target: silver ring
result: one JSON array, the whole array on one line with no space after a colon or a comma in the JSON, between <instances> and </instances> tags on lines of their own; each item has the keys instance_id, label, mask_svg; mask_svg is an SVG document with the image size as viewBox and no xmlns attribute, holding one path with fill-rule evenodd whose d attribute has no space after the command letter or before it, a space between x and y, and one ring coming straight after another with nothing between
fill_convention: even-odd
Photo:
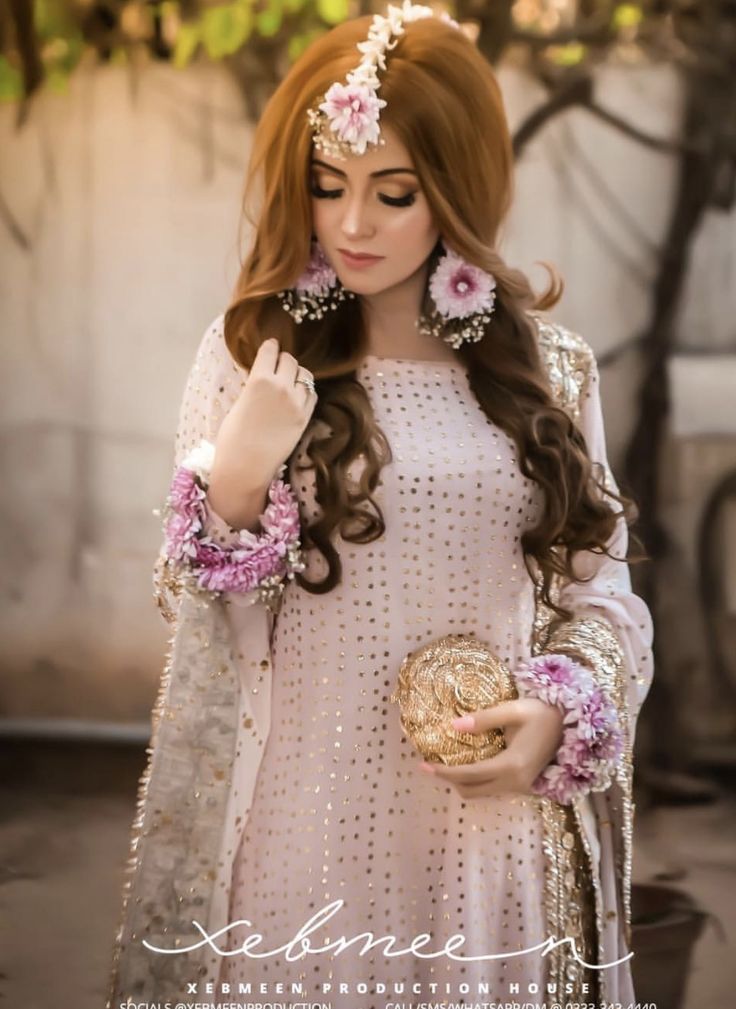
<instances>
[{"instance_id":1,"label":"silver ring","mask_svg":"<svg viewBox=\"0 0 736 1009\"><path fill-rule=\"evenodd\" d=\"M295 384L300 383L304 384L308 387L311 392L315 392L315 386L314 381L312 377L299 377L295 380Z\"/></svg>"}]
</instances>

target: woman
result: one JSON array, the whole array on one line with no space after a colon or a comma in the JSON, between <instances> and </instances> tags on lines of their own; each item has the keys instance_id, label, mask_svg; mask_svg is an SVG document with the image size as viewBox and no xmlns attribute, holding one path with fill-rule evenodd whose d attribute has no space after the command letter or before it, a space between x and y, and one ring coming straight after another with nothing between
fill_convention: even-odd
<instances>
[{"instance_id":1,"label":"woman","mask_svg":"<svg viewBox=\"0 0 736 1009\"><path fill-rule=\"evenodd\" d=\"M230 306L206 331L184 393L157 582L160 602L174 629L155 712L149 765L142 779L108 1007L130 1000L242 1000L247 994L329 1001L336 1007L378 1007L396 998L478 999L555 994L626 1003L634 999L630 967L631 773L636 719L652 677L652 625L648 608L631 590L626 554L633 503L619 493L607 463L596 362L589 344L542 314L560 298L559 281L537 299L523 274L506 266L495 247L511 195L511 147L499 89L490 68L454 21L408 1L402 8L344 23L312 45L273 94L256 133L245 198L260 186L253 241ZM448 632L479 636L513 673L519 695L444 728L459 739L502 727L507 747L495 756L453 766L422 760L403 731L392 697L401 660L415 648Z\"/></svg>"}]
</instances>

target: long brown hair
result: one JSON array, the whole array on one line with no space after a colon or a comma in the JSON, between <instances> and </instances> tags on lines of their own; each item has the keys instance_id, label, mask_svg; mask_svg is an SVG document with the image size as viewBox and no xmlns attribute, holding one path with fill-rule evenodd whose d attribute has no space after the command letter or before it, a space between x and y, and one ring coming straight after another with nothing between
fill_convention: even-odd
<instances>
[{"instance_id":1,"label":"long brown hair","mask_svg":"<svg viewBox=\"0 0 736 1009\"><path fill-rule=\"evenodd\" d=\"M544 517L536 528L525 531L521 539L528 570L530 557L538 563L543 600L565 619L573 615L549 597L554 573L573 579L572 555L583 548L612 556L605 545L615 529L616 514L601 496L606 488L596 476L581 433L563 409L555 405L544 371L529 309L547 309L560 299L563 284L552 267L550 287L537 297L524 273L506 265L496 250L499 231L511 203L513 153L500 90L491 67L465 35L435 17L407 23L381 74L382 123L392 128L411 155L436 226L449 248L496 277L496 306L481 342L463 345L454 352L467 368L470 386L485 414L516 442L521 472L542 486L547 499ZM309 439L307 449L322 514L302 531L303 546L320 552L329 566L324 579L310 582L300 572L296 581L314 594L330 591L341 580L341 559L330 538L336 528L347 543L366 543L379 537L385 529L383 514L372 498L382 466L391 459L390 446L375 420L370 400L354 371L369 348L359 300L347 300L321 320L296 323L284 310L276 293L292 286L309 259L312 228L310 191L311 129L305 113L337 79L342 81L360 59L357 43L367 38L371 15L344 22L311 45L291 69L268 102L255 133L245 189L241 225L247 220L255 231L225 318L225 339L232 356L249 369L262 340L272 336L314 374L319 399L309 424L324 421L330 434ZM362 454L366 464L357 490L346 479L347 467ZM638 514L634 502L622 495L610 494L622 504L629 524ZM429 261L429 277L441 250L436 246Z\"/></svg>"}]
</instances>

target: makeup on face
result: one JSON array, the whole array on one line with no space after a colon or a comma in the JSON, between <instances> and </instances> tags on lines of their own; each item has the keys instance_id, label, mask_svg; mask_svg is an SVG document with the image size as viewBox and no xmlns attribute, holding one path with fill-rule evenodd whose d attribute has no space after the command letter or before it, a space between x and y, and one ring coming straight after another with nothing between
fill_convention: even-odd
<instances>
[{"instance_id":1,"label":"makeup on face","mask_svg":"<svg viewBox=\"0 0 736 1009\"><path fill-rule=\"evenodd\" d=\"M399 196L394 196L383 193L378 194L379 200L386 205L396 207L409 207L415 202L416 190ZM398 167L379 170L370 174L369 178L374 179L406 175L416 177L416 171L407 167ZM315 179L312 179L311 186L312 195L320 199L338 199L342 194L342 190L326 189L318 184ZM327 172L342 178L347 178L347 174L319 159L314 159L311 166L313 170Z\"/></svg>"},{"instance_id":2,"label":"makeup on face","mask_svg":"<svg viewBox=\"0 0 736 1009\"><path fill-rule=\"evenodd\" d=\"M384 130L385 146L380 150L348 162L334 163L332 157L311 155L309 165L309 184L313 199L313 230L334 270L340 275L343 284L361 296L372 297L416 275L436 244L437 234L430 209L408 151L390 130Z\"/></svg>"},{"instance_id":3,"label":"makeup on face","mask_svg":"<svg viewBox=\"0 0 736 1009\"><path fill-rule=\"evenodd\" d=\"M356 269L363 269L381 261L385 257L368 255L363 254L359 256L354 255L348 250L339 248L338 251L348 267Z\"/></svg>"}]
</instances>

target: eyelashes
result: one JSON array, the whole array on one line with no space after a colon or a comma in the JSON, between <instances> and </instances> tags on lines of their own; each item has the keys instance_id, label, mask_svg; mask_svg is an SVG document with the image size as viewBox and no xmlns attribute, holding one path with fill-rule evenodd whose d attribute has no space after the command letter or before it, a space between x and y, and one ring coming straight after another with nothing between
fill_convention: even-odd
<instances>
[{"instance_id":1,"label":"eyelashes","mask_svg":"<svg viewBox=\"0 0 736 1009\"><path fill-rule=\"evenodd\" d=\"M401 207L406 207L412 205L415 201L415 193L410 193L402 197L391 197L384 194L379 194L379 199L383 202L390 206ZM332 190L328 190L324 189L315 183L311 183L311 189L312 193L316 198L334 199L338 198L342 193L342 189Z\"/></svg>"}]
</instances>

